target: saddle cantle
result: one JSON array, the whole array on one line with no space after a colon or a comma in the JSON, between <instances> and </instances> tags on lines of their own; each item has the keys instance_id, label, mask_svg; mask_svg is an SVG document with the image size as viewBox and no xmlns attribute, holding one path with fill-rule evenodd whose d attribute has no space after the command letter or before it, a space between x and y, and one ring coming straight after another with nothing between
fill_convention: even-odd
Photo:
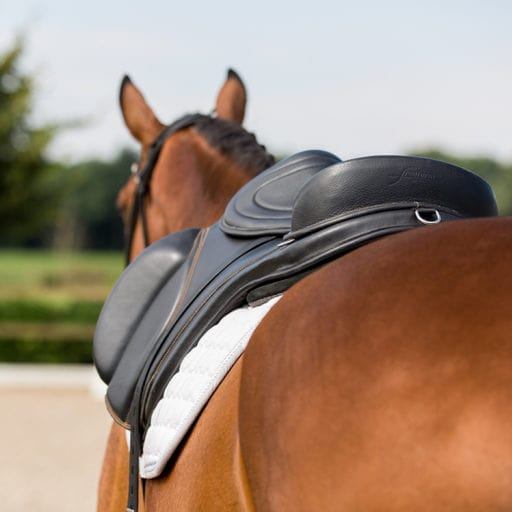
<instances>
[{"instance_id":1,"label":"saddle cantle","mask_svg":"<svg viewBox=\"0 0 512 512\"><path fill-rule=\"evenodd\" d=\"M466 218L498 215L493 191L485 181L468 171L447 163L418 157L386 156L365 157L342 162L334 154L318 151L307 151L293 156L265 171L245 185L231 200L222 219L211 227L202 230L192 229L170 235L146 249L123 273L105 304L97 324L94 342L94 359L101 377L108 384L107 403L112 416L126 427L135 425L144 428L153 409L184 357L206 331L226 314L241 305L265 300L282 292L321 265L361 245L386 235L428 224Z\"/></svg>"}]
</instances>

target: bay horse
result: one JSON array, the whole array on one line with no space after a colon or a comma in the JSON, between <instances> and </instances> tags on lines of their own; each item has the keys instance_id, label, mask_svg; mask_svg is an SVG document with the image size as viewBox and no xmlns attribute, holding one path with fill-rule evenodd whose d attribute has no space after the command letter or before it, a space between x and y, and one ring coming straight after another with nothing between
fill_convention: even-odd
<instances>
[{"instance_id":1,"label":"bay horse","mask_svg":"<svg viewBox=\"0 0 512 512\"><path fill-rule=\"evenodd\" d=\"M216 391L161 477L146 482L141 506L148 512L173 510L306 511L503 511L512 509L512 365L512 322L511 305L512 221L509 217L458 221L405 232L376 241L326 265L291 288L258 326L247 348ZM217 97L217 119L230 135L212 137L193 128L172 135L163 147L146 202L150 242L184 227L209 225L220 216L229 198L249 178L270 164L273 158L241 128L246 98L245 88L239 77L231 72ZM98 506L99 512L124 511L127 493L128 451L124 430L115 424L110 433L101 476ZM131 80L123 81L120 101L128 129L142 145L141 161L147 157L148 148L163 128ZM126 219L136 184L131 179L119 194L119 205ZM137 224L131 252L132 259L144 246L141 226Z\"/></svg>"}]
</instances>

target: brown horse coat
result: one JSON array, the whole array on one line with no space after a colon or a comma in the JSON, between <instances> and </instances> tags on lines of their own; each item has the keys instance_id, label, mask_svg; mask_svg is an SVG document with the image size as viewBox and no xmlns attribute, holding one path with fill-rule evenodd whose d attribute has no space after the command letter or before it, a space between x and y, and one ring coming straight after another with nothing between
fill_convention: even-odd
<instances>
[{"instance_id":1,"label":"brown horse coat","mask_svg":"<svg viewBox=\"0 0 512 512\"><path fill-rule=\"evenodd\" d=\"M247 350L216 392L162 478L146 482L146 510L236 510L495 511L508 510L512 505L512 402L510 392L512 388L512 321L510 297L512 286L512 219L458 221L433 228L424 228L383 239L333 262L293 287L259 326ZM118 482L123 488L127 473L121 472ZM117 489L116 482L109 482L108 489Z\"/></svg>"},{"instance_id":2,"label":"brown horse coat","mask_svg":"<svg viewBox=\"0 0 512 512\"><path fill-rule=\"evenodd\" d=\"M512 300L512 218L455 222L396 235L370 244L325 267L291 289L258 327L245 353L240 396L239 434L253 500L257 510L432 511L499 511L512 509Z\"/></svg>"}]
</instances>

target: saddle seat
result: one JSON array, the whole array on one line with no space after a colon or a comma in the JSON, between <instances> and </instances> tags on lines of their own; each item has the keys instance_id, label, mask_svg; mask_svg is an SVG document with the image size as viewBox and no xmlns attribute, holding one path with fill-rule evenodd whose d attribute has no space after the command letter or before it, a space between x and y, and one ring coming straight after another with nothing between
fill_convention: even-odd
<instances>
[{"instance_id":1,"label":"saddle seat","mask_svg":"<svg viewBox=\"0 0 512 512\"><path fill-rule=\"evenodd\" d=\"M321 265L361 245L386 235L425 225L464 218L494 216L497 210L493 192L487 183L470 172L447 163L418 157L388 156L366 157L343 162L334 155L320 151L306 151L284 160L252 179L231 199L221 220L207 229L191 229L170 235L150 246L124 271L103 307L97 326L94 341L94 358L100 376L108 384L107 404L114 419L128 428L137 425L143 430L154 407L183 359L207 330L229 312L242 305L260 303L284 291Z\"/></svg>"}]
</instances>

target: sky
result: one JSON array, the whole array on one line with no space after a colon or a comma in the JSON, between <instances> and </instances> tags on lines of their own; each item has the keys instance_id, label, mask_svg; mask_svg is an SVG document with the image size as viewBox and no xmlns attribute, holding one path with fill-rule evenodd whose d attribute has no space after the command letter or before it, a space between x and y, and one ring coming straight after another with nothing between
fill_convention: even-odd
<instances>
[{"instance_id":1,"label":"sky","mask_svg":"<svg viewBox=\"0 0 512 512\"><path fill-rule=\"evenodd\" d=\"M163 122L170 122L186 112L211 111L228 67L236 68L247 85L249 100L245 125L265 145L279 154L314 148L330 150L344 159L363 155L401 153L436 146L461 154L486 155L512 160L512 2L492 0L366 1L285 0L231 1L115 1L23 0L0 7L0 52L11 44L16 34L26 33L27 45L23 68L36 74L39 89L33 114L35 122L85 119L85 126L62 134L50 148L54 156L75 160L86 157L110 157L122 147L134 144L122 121L117 100L120 81L125 72L131 76Z\"/></svg>"}]
</instances>

